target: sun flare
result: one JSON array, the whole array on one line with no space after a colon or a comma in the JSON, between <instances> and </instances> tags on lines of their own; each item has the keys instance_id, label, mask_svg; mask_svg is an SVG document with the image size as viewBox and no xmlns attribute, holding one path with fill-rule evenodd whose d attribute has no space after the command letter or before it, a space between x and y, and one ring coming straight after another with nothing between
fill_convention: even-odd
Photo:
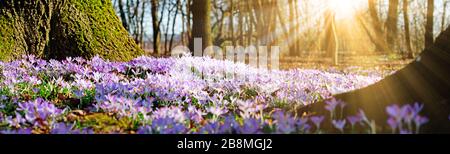
<instances>
[{"instance_id":1,"label":"sun flare","mask_svg":"<svg viewBox=\"0 0 450 154\"><path fill-rule=\"evenodd\" d=\"M353 17L358 10L360 10L367 4L365 0L326 0L327 2L327 8L334 12L336 14L336 18L349 18Z\"/></svg>"}]
</instances>

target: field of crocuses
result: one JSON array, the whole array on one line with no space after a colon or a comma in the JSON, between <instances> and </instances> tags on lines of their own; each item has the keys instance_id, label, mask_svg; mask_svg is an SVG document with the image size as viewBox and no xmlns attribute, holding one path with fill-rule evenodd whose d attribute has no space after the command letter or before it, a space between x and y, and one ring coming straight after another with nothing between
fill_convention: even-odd
<instances>
[{"instance_id":1,"label":"field of crocuses","mask_svg":"<svg viewBox=\"0 0 450 154\"><path fill-rule=\"evenodd\" d=\"M46 61L27 55L21 59L9 62L0 62L0 134L36 134L123 133L132 134L136 133L153 134L227 134L231 133L244 134L271 133L328 133L332 132L354 133L353 127L365 127L368 131L355 133L374 133L373 126L362 110L358 115L331 120L335 130L322 130L320 127L325 118L331 118L323 116L303 117L289 112L289 108L300 106L330 98L334 94L363 87L382 79L381 75L366 76L348 73L333 73L315 70L302 70L276 71L254 68L244 64L202 57L162 58L140 57L128 62L112 62L96 57L90 60L79 58L68 58L62 61L52 60ZM391 117L385 124L392 127L393 133L415 133L428 120L418 114L422 107L419 103L409 106L390 106L386 110ZM345 103L338 100L327 101L326 109L332 113L341 108L345 107Z\"/></svg>"}]
</instances>

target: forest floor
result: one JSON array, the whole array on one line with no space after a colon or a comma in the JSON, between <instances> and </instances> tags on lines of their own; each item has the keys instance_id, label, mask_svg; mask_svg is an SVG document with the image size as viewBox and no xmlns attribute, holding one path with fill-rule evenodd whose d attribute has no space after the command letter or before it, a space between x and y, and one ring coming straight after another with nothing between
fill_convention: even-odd
<instances>
[{"instance_id":1,"label":"forest floor","mask_svg":"<svg viewBox=\"0 0 450 154\"><path fill-rule=\"evenodd\" d=\"M97 57L90 60L72 57L62 61L47 61L30 57L11 62L0 62L0 118L0 134L35 133L67 134L78 133L115 133L172 134L225 134L232 133L243 134L276 133L288 134L295 133L327 133L354 132L352 125L360 123L363 131L355 133L365 133L369 130L367 118L361 114L332 122L336 129L322 130L319 125L329 116L322 115L311 117L301 116L288 111L292 108L331 98L335 94L361 88L374 83L391 73L406 65L411 60L403 60L380 56L347 56L341 59L345 62L331 68L323 58L310 56L306 58L280 58L281 71L269 71L242 64L202 57L164 58L140 57L128 62L110 62ZM337 106L345 107L345 103L338 100L327 102L332 113Z\"/></svg>"},{"instance_id":2,"label":"forest floor","mask_svg":"<svg viewBox=\"0 0 450 154\"><path fill-rule=\"evenodd\" d=\"M361 56L353 55L348 55L340 57L339 62L337 66L330 64L331 59L318 55L306 55L302 56L290 57L284 56L280 58L280 70L301 69L310 69L326 71L330 72L343 73L354 73L362 75L369 75L366 73L372 73L376 72L383 76L384 76L401 69L413 61L415 59L406 59L396 55L365 55Z\"/></svg>"}]
</instances>

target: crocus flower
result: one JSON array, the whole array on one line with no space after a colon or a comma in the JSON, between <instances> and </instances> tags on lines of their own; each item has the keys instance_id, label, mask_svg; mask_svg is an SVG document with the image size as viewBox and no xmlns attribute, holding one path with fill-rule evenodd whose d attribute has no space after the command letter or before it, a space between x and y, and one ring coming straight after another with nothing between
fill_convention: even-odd
<instances>
[{"instance_id":1,"label":"crocus flower","mask_svg":"<svg viewBox=\"0 0 450 154\"><path fill-rule=\"evenodd\" d=\"M286 113L280 112L269 117L265 110L274 105L309 104L321 99L331 99L332 95L366 86L381 79L381 75L374 75L366 76L339 72L334 70L301 70L273 71L257 68L243 64L203 57L184 56L180 58L159 58L143 56L134 59L128 62L113 62L97 56L89 60L79 57L66 59L61 61L53 60L46 61L32 56L24 56L23 59L16 60L9 62L0 62L1 74L0 87L9 88L11 94L1 93L0 101L12 102L17 107L15 116L0 118L12 127L22 128L29 127L44 127L49 129L51 133L96 133L91 129L71 129L71 124L57 123L58 117L62 115L66 97L74 97L79 99L91 91L95 92L92 106L86 107L86 112L94 112L107 113L116 118L130 118L137 122L140 126L137 133L158 133L162 134L197 133L201 130L205 133L261 133L265 128L275 126L275 132L267 133L307 133L311 127L307 122L310 118L318 130L325 117L321 116L297 119ZM17 85L26 82L38 85L45 81L55 85L56 99L53 94L46 100L40 98L23 102L22 98L15 97L20 90ZM326 108L331 111L337 107L344 108L345 104L334 99ZM42 91L39 86L30 87L35 94ZM413 113L423 108L418 104L412 108ZM0 103L0 109L9 108L7 104ZM205 113L213 114L213 119ZM54 103L58 102L58 108ZM115 131L113 133L124 133ZM282 102L278 104L273 102Z\"/></svg>"},{"instance_id":2,"label":"crocus flower","mask_svg":"<svg viewBox=\"0 0 450 154\"><path fill-rule=\"evenodd\" d=\"M397 105L391 105L386 108L386 110L389 116L393 117L397 120L401 120L407 113L407 109L409 108L405 107L401 107Z\"/></svg>"},{"instance_id":3,"label":"crocus flower","mask_svg":"<svg viewBox=\"0 0 450 154\"><path fill-rule=\"evenodd\" d=\"M363 119L359 116L351 116L347 117L347 119L348 121L352 127L353 128L356 124L361 122L362 120Z\"/></svg>"},{"instance_id":4,"label":"crocus flower","mask_svg":"<svg viewBox=\"0 0 450 154\"><path fill-rule=\"evenodd\" d=\"M288 114L284 114L286 113L279 111L275 113L274 113L273 117L276 123L278 133L288 134L294 132L296 128L295 127L295 119Z\"/></svg>"},{"instance_id":5,"label":"crocus flower","mask_svg":"<svg viewBox=\"0 0 450 154\"><path fill-rule=\"evenodd\" d=\"M323 120L324 120L324 116L312 116L314 117L310 117L310 119L316 127L318 129L320 129L320 126Z\"/></svg>"},{"instance_id":6,"label":"crocus flower","mask_svg":"<svg viewBox=\"0 0 450 154\"><path fill-rule=\"evenodd\" d=\"M391 118L388 119L387 122L390 127L391 128L394 133L395 131L399 126L399 123L396 119L391 117Z\"/></svg>"},{"instance_id":7,"label":"crocus flower","mask_svg":"<svg viewBox=\"0 0 450 154\"><path fill-rule=\"evenodd\" d=\"M334 99L324 102L326 103L325 108L327 110L331 112L334 112L336 107L342 102L335 100L337 99L332 98Z\"/></svg>"},{"instance_id":8,"label":"crocus flower","mask_svg":"<svg viewBox=\"0 0 450 154\"><path fill-rule=\"evenodd\" d=\"M32 134L32 129L30 128L26 128L24 129L20 129L4 130L0 130L0 134Z\"/></svg>"},{"instance_id":9,"label":"crocus flower","mask_svg":"<svg viewBox=\"0 0 450 154\"><path fill-rule=\"evenodd\" d=\"M421 116L417 116L414 118L414 122L416 126L416 129L420 129L421 126L425 124L429 121L428 118Z\"/></svg>"},{"instance_id":10,"label":"crocus flower","mask_svg":"<svg viewBox=\"0 0 450 154\"><path fill-rule=\"evenodd\" d=\"M212 106L206 109L209 113L210 113L216 116L220 116L226 113L228 111L223 107L216 106Z\"/></svg>"},{"instance_id":11,"label":"crocus flower","mask_svg":"<svg viewBox=\"0 0 450 154\"><path fill-rule=\"evenodd\" d=\"M261 133L260 129L262 128L260 125L259 120L252 118L248 118L250 119L245 119L243 124L240 128L239 126L238 132L241 134L257 134Z\"/></svg>"},{"instance_id":12,"label":"crocus flower","mask_svg":"<svg viewBox=\"0 0 450 154\"><path fill-rule=\"evenodd\" d=\"M297 120L296 125L298 129L300 129L301 132L305 133L309 131L310 125L306 123L310 120L307 118L301 118Z\"/></svg>"},{"instance_id":13,"label":"crocus flower","mask_svg":"<svg viewBox=\"0 0 450 154\"><path fill-rule=\"evenodd\" d=\"M139 134L152 134L152 127L147 125L145 126L143 126L139 127L136 133Z\"/></svg>"},{"instance_id":14,"label":"crocus flower","mask_svg":"<svg viewBox=\"0 0 450 154\"><path fill-rule=\"evenodd\" d=\"M412 134L412 132L408 130L402 130L404 129L400 130L400 134Z\"/></svg>"},{"instance_id":15,"label":"crocus flower","mask_svg":"<svg viewBox=\"0 0 450 154\"><path fill-rule=\"evenodd\" d=\"M342 120L332 120L332 124L335 125L333 126L342 132L344 131L345 123L346 125L346 120L344 119Z\"/></svg>"}]
</instances>

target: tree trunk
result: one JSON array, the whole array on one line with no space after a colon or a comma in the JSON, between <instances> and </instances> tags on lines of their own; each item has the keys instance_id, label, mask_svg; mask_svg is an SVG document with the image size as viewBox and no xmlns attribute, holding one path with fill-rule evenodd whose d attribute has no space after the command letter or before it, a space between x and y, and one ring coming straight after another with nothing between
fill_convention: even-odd
<instances>
[{"instance_id":1,"label":"tree trunk","mask_svg":"<svg viewBox=\"0 0 450 154\"><path fill-rule=\"evenodd\" d=\"M338 55L339 45L337 36L335 20L335 16L334 12L328 11L325 14L325 45L324 43L327 56L330 57L333 65L338 65Z\"/></svg>"},{"instance_id":2,"label":"tree trunk","mask_svg":"<svg viewBox=\"0 0 450 154\"><path fill-rule=\"evenodd\" d=\"M211 45L212 45L211 29L210 20L211 0L194 0L191 9L193 16L192 36L189 43L189 47L192 52L194 52L194 39L197 38L201 38L202 40L202 51L207 47Z\"/></svg>"},{"instance_id":3,"label":"tree trunk","mask_svg":"<svg viewBox=\"0 0 450 154\"><path fill-rule=\"evenodd\" d=\"M151 12L152 20L153 38L153 53L158 54L160 53L159 49L160 41L160 21L158 16L158 12L159 2L158 0L151 0Z\"/></svg>"},{"instance_id":4,"label":"tree trunk","mask_svg":"<svg viewBox=\"0 0 450 154\"><path fill-rule=\"evenodd\" d=\"M191 39L192 33L192 13L191 8L192 0L186 0L186 21L187 19L186 24L186 39L188 40L187 44L191 44L189 42L190 37Z\"/></svg>"},{"instance_id":5,"label":"tree trunk","mask_svg":"<svg viewBox=\"0 0 450 154\"><path fill-rule=\"evenodd\" d=\"M29 0L16 1L12 0L1 1L0 10L0 49L0 60L11 60L17 58L22 54L33 54L41 58L51 59L62 59L66 57L79 57L89 58L98 55L111 60L129 60L135 57L143 54L143 52L129 36L127 32L114 12L111 1L107 0L43 0L39 1Z\"/></svg>"},{"instance_id":6,"label":"tree trunk","mask_svg":"<svg viewBox=\"0 0 450 154\"><path fill-rule=\"evenodd\" d=\"M229 36L232 43L232 46L236 46L236 42L234 32L235 31L234 24L234 12L235 8L233 0L229 0L230 4L229 4L230 6L229 11L230 15L229 16L229 20L230 36ZM241 24L243 23L238 23Z\"/></svg>"},{"instance_id":7,"label":"tree trunk","mask_svg":"<svg viewBox=\"0 0 450 154\"><path fill-rule=\"evenodd\" d=\"M404 25L405 31L405 43L407 48L408 58L412 58L414 57L414 53L412 49L411 42L410 31L410 27L409 12L409 1L407 0L403 0L403 11L404 21L405 27Z\"/></svg>"},{"instance_id":8,"label":"tree trunk","mask_svg":"<svg viewBox=\"0 0 450 154\"><path fill-rule=\"evenodd\" d=\"M300 35L297 30L298 30L299 24L298 20L297 11L298 7L294 1L295 0L288 0L289 16L290 27L289 30L289 34L294 35L294 37L285 38L288 39L292 39L288 41L289 43L289 55L292 56L299 55L299 43L298 39L299 39L298 35Z\"/></svg>"},{"instance_id":9,"label":"tree trunk","mask_svg":"<svg viewBox=\"0 0 450 154\"><path fill-rule=\"evenodd\" d=\"M386 22L387 38L387 42L390 48L391 49L395 49L397 44L398 30L397 26L398 20L398 8L399 0L389 0L389 4L388 17Z\"/></svg>"},{"instance_id":10,"label":"tree trunk","mask_svg":"<svg viewBox=\"0 0 450 154\"><path fill-rule=\"evenodd\" d=\"M372 22L372 26L374 30L375 36L373 36L373 42L375 45L375 51L380 52L389 52L390 50L385 39L384 40L383 33L382 24L380 19L378 15L378 10L377 12L376 6L378 5L377 0L368 0L369 13L370 13L371 18Z\"/></svg>"},{"instance_id":11,"label":"tree trunk","mask_svg":"<svg viewBox=\"0 0 450 154\"><path fill-rule=\"evenodd\" d=\"M252 43L253 38L253 34L255 22L254 22L255 20L253 15L254 11L254 9L252 8L254 1L244 1L246 2L247 16L248 14L247 18L248 22L249 26L248 24L247 41L247 45L251 45L253 42Z\"/></svg>"},{"instance_id":12,"label":"tree trunk","mask_svg":"<svg viewBox=\"0 0 450 154\"><path fill-rule=\"evenodd\" d=\"M118 4L121 20L122 24L127 31L129 30L128 24L126 16L124 9L124 7L122 1L123 0L118 0Z\"/></svg>"},{"instance_id":13,"label":"tree trunk","mask_svg":"<svg viewBox=\"0 0 450 154\"><path fill-rule=\"evenodd\" d=\"M447 11L447 6L449 1L445 1L443 6L443 10L441 25L441 31L442 33L445 29L446 21L447 13L446 15Z\"/></svg>"},{"instance_id":14,"label":"tree trunk","mask_svg":"<svg viewBox=\"0 0 450 154\"><path fill-rule=\"evenodd\" d=\"M143 3L141 9L142 13L141 11L140 25L139 40L141 47L141 48L145 48L144 33L145 32L144 29L145 29L144 26L144 21L146 12L145 10L147 2L148 1L143 1Z\"/></svg>"},{"instance_id":15,"label":"tree trunk","mask_svg":"<svg viewBox=\"0 0 450 154\"><path fill-rule=\"evenodd\" d=\"M390 129L385 127L387 118L386 107L395 103L400 105L407 104L411 104L417 102L425 104L422 113L431 120L422 128L422 132L427 133L450 133L450 124L449 120L450 110L450 97L449 93L450 89L450 59L450 26L436 39L434 44L425 50L418 56L417 60L408 65L404 68L389 76L375 84L361 89L346 93L335 95L335 98L345 101L347 105L343 116L356 115L359 109L363 109L369 119L373 119L376 123L385 133L389 133ZM324 102L319 102L300 109L298 112L314 112L314 114L326 114L327 112L324 108Z\"/></svg>"},{"instance_id":16,"label":"tree trunk","mask_svg":"<svg viewBox=\"0 0 450 154\"><path fill-rule=\"evenodd\" d=\"M243 1L238 1L238 4L237 4L239 12L238 15L238 23L239 21L238 28L238 32L239 36L238 37L238 41L240 46L244 46L244 24L248 24L249 23L244 23L244 17L245 13L244 15L245 10L244 3Z\"/></svg>"},{"instance_id":17,"label":"tree trunk","mask_svg":"<svg viewBox=\"0 0 450 154\"><path fill-rule=\"evenodd\" d=\"M174 39L175 33L176 22L178 14L179 11L183 11L181 9L181 0L176 0L176 4L175 4L176 6L174 18L172 24L172 33L170 39L169 46L169 50L171 50L173 46Z\"/></svg>"},{"instance_id":18,"label":"tree trunk","mask_svg":"<svg viewBox=\"0 0 450 154\"><path fill-rule=\"evenodd\" d=\"M428 48L432 46L434 41L434 37L433 33L434 29L434 0L428 0L427 7L427 15L425 31L425 48Z\"/></svg>"}]
</instances>

